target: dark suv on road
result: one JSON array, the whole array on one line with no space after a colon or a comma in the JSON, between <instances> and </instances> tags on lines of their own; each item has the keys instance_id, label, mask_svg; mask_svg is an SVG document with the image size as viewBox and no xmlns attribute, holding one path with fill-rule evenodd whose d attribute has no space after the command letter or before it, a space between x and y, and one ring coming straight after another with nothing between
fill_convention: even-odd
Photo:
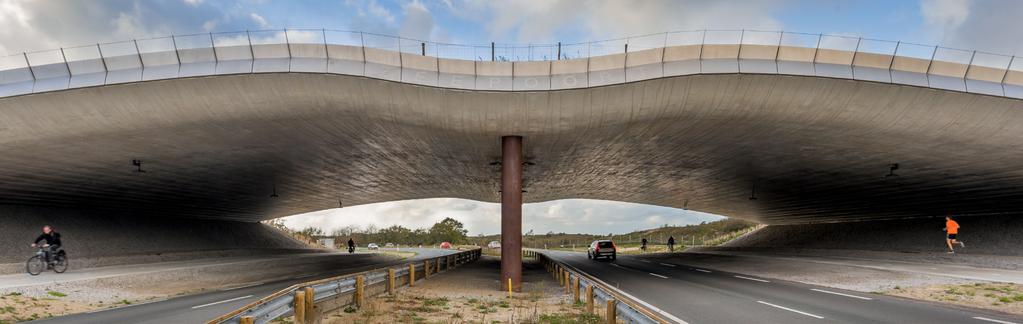
<instances>
[{"instance_id":1,"label":"dark suv on road","mask_svg":"<svg viewBox=\"0 0 1023 324\"><path fill-rule=\"evenodd\" d=\"M589 260L590 259L596 260L600 257L604 257L608 258L612 260L616 260L616 251L617 249L614 243L610 240L596 240L591 243L587 252Z\"/></svg>"}]
</instances>

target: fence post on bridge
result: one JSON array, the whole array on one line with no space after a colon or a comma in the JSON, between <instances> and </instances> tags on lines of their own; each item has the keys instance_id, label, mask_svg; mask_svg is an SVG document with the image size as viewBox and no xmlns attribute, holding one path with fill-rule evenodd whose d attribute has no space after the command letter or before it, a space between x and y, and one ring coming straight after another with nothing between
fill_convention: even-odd
<instances>
[{"instance_id":1,"label":"fence post on bridge","mask_svg":"<svg viewBox=\"0 0 1023 324\"><path fill-rule=\"evenodd\" d=\"M429 277L430 271L430 264L429 260L424 260L424 274L423 278L425 279Z\"/></svg>"},{"instance_id":2,"label":"fence post on bridge","mask_svg":"<svg viewBox=\"0 0 1023 324\"><path fill-rule=\"evenodd\" d=\"M442 263L440 259L439 258L435 261L436 263L436 272L434 273L440 273L441 271L441 263Z\"/></svg>"},{"instance_id":3,"label":"fence post on bridge","mask_svg":"<svg viewBox=\"0 0 1023 324\"><path fill-rule=\"evenodd\" d=\"M250 316L244 316L240 318L239 323L242 324L254 324L254 317Z\"/></svg>"}]
</instances>

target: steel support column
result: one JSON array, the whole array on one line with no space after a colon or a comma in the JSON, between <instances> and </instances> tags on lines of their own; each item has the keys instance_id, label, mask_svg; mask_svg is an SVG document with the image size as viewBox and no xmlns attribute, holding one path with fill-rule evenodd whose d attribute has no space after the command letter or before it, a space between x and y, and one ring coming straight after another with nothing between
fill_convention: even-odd
<instances>
[{"instance_id":1,"label":"steel support column","mask_svg":"<svg viewBox=\"0 0 1023 324\"><path fill-rule=\"evenodd\" d=\"M521 286L522 260L521 254L522 240L521 222L522 216L522 169L523 165L522 150L522 136L503 136L502 141L502 163L501 200L502 204L501 223L501 278L502 290L506 290L510 278L512 290L520 292Z\"/></svg>"}]
</instances>

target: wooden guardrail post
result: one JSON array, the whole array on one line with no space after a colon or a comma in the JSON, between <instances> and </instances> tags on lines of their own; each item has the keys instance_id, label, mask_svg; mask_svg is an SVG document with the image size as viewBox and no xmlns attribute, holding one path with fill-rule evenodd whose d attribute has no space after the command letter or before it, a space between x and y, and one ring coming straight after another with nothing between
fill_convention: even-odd
<instances>
[{"instance_id":1,"label":"wooden guardrail post","mask_svg":"<svg viewBox=\"0 0 1023 324\"><path fill-rule=\"evenodd\" d=\"M436 272L434 273L438 273L441 272L441 262L439 258L435 261L436 265Z\"/></svg>"},{"instance_id":2,"label":"wooden guardrail post","mask_svg":"<svg viewBox=\"0 0 1023 324\"><path fill-rule=\"evenodd\" d=\"M242 324L254 324L254 317L250 316L244 316L240 318L239 323Z\"/></svg>"},{"instance_id":3,"label":"wooden guardrail post","mask_svg":"<svg viewBox=\"0 0 1023 324\"><path fill-rule=\"evenodd\" d=\"M409 282L408 280L409 287L413 287L414 286L415 276L415 265L413 264L409 264Z\"/></svg>"},{"instance_id":4,"label":"wooden guardrail post","mask_svg":"<svg viewBox=\"0 0 1023 324\"><path fill-rule=\"evenodd\" d=\"M571 292L570 290L571 286L571 274L566 269L565 274L565 281L564 290L566 294L572 293Z\"/></svg>"},{"instance_id":5,"label":"wooden guardrail post","mask_svg":"<svg viewBox=\"0 0 1023 324\"><path fill-rule=\"evenodd\" d=\"M579 290L580 283L580 279L577 275L573 283L573 289L572 287L574 302L577 303L580 301L580 288Z\"/></svg>"},{"instance_id":6,"label":"wooden guardrail post","mask_svg":"<svg viewBox=\"0 0 1023 324\"><path fill-rule=\"evenodd\" d=\"M356 283L355 300L356 306L360 308L364 306L365 277L361 275L356 277Z\"/></svg>"},{"instance_id":7,"label":"wooden guardrail post","mask_svg":"<svg viewBox=\"0 0 1023 324\"><path fill-rule=\"evenodd\" d=\"M294 294L294 300L293 304L294 314L294 322L297 324L305 324L305 291L296 291Z\"/></svg>"},{"instance_id":8,"label":"wooden guardrail post","mask_svg":"<svg viewBox=\"0 0 1023 324\"><path fill-rule=\"evenodd\" d=\"M594 296L592 283L586 287L586 307L587 313L593 314L594 310Z\"/></svg>"},{"instance_id":9,"label":"wooden guardrail post","mask_svg":"<svg viewBox=\"0 0 1023 324\"><path fill-rule=\"evenodd\" d=\"M423 277L424 279L429 277L430 271L430 261L428 260L424 260L424 275Z\"/></svg>"},{"instance_id":10,"label":"wooden guardrail post","mask_svg":"<svg viewBox=\"0 0 1023 324\"><path fill-rule=\"evenodd\" d=\"M315 291L313 287L304 287L305 298L305 302L304 306L306 319L308 323L315 323L317 318L315 311Z\"/></svg>"},{"instance_id":11,"label":"wooden guardrail post","mask_svg":"<svg viewBox=\"0 0 1023 324\"><path fill-rule=\"evenodd\" d=\"M389 269L388 270L388 284L387 289L388 295L389 295L393 296L395 291L395 276L396 272L395 269L391 268Z\"/></svg>"},{"instance_id":12,"label":"wooden guardrail post","mask_svg":"<svg viewBox=\"0 0 1023 324\"><path fill-rule=\"evenodd\" d=\"M607 301L606 315L608 324L617 324L616 315L616 302L613 298Z\"/></svg>"}]
</instances>

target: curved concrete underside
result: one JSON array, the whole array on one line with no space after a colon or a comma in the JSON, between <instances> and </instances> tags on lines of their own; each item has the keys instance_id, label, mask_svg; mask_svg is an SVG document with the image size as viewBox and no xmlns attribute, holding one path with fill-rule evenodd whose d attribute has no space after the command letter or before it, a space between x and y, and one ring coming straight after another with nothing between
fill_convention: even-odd
<instances>
[{"instance_id":1,"label":"curved concrete underside","mask_svg":"<svg viewBox=\"0 0 1023 324\"><path fill-rule=\"evenodd\" d=\"M353 76L294 73L270 73L176 79L85 88L0 99L0 203L113 209L147 215L245 220L252 221L335 207L413 198L456 197L497 203L500 173L500 136L524 135L526 161L524 181L526 203L569 198L593 198L679 207L778 224L931 216L951 211L960 214L1015 213L1023 208L1023 100L891 84L802 76L734 74L680 76L593 88L534 92L497 92L435 88ZM895 177L886 177L889 163L900 163ZM143 160L144 173L134 172L133 159Z\"/></svg>"}]
</instances>

